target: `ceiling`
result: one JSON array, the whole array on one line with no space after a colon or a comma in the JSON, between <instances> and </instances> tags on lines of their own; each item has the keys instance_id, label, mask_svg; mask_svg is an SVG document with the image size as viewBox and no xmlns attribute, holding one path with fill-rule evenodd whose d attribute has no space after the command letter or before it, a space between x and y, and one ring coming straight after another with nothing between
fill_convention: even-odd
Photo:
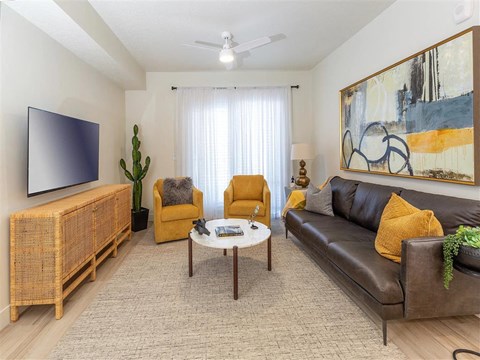
<instances>
[{"instance_id":1,"label":"ceiling","mask_svg":"<svg viewBox=\"0 0 480 360\"><path fill-rule=\"evenodd\" d=\"M193 71L211 71L224 69L215 52L184 46L198 40L221 44L221 32L227 30L233 34L233 41L240 43L261 37L282 34L285 38L253 50L242 60L241 70L307 70L312 68L336 48L352 36L394 2L394 0L329 0L307 1L215 1L105 0L89 0L91 5L143 69L148 72Z\"/></svg>"}]
</instances>

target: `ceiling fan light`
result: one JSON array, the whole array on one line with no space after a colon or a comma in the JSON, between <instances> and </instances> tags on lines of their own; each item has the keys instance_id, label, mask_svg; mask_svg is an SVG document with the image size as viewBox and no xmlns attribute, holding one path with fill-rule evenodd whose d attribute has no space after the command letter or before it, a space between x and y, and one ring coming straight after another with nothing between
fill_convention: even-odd
<instances>
[{"instance_id":1,"label":"ceiling fan light","mask_svg":"<svg viewBox=\"0 0 480 360\"><path fill-rule=\"evenodd\" d=\"M220 62L225 63L229 63L234 61L234 54L232 49L224 49L222 50L221 51L219 57Z\"/></svg>"}]
</instances>

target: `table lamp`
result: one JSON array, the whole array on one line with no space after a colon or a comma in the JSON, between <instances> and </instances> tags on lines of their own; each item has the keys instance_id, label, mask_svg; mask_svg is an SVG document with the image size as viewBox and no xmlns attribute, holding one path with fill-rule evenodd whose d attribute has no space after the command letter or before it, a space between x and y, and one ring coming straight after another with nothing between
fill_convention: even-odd
<instances>
[{"instance_id":1,"label":"table lamp","mask_svg":"<svg viewBox=\"0 0 480 360\"><path fill-rule=\"evenodd\" d=\"M307 187L311 180L306 176L307 172L305 168L306 162L303 160L308 159L313 159L314 155L313 150L310 144L302 143L297 144L292 144L291 151L291 160L300 160L300 165L299 176L295 179L295 184L303 188Z\"/></svg>"}]
</instances>

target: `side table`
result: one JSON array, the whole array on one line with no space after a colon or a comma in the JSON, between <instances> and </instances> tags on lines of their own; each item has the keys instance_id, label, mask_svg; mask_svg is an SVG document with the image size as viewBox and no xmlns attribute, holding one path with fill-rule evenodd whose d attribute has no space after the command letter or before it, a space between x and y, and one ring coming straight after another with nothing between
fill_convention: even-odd
<instances>
[{"instance_id":1,"label":"side table","mask_svg":"<svg viewBox=\"0 0 480 360\"><path fill-rule=\"evenodd\" d=\"M454 268L459 271L465 274L475 277L480 277L480 273L471 269L465 267L458 264L458 263L454 262ZM459 348L459 349L454 350L453 354L452 355L454 360L457 360L457 354L464 353L474 355L478 357L480 357L480 353L479 352L468 349Z\"/></svg>"}]
</instances>

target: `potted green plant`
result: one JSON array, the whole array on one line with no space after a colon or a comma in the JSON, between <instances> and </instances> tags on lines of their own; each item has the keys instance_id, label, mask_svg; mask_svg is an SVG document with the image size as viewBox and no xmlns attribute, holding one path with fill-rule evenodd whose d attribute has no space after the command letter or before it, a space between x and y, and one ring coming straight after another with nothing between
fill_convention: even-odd
<instances>
[{"instance_id":1,"label":"potted green plant","mask_svg":"<svg viewBox=\"0 0 480 360\"><path fill-rule=\"evenodd\" d=\"M141 207L142 197L142 181L145 177L149 168L150 162L150 158L148 155L145 160L145 165L142 167L141 161L142 155L139 150L141 143L138 138L138 126L135 124L133 128L134 135L132 138L132 143L133 147L132 152L132 158L133 164L131 172L126 169L126 163L124 159L120 159L120 165L128 179L133 182L133 186L132 199L133 207L131 211L132 217L131 219L132 223L132 231L139 231L147 228L149 209Z\"/></svg>"},{"instance_id":2,"label":"potted green plant","mask_svg":"<svg viewBox=\"0 0 480 360\"><path fill-rule=\"evenodd\" d=\"M460 226L455 234L451 234L446 236L443 242L443 247L444 265L443 274L444 286L447 290L453 277L453 269L454 263L466 272L480 272L480 227Z\"/></svg>"}]
</instances>

